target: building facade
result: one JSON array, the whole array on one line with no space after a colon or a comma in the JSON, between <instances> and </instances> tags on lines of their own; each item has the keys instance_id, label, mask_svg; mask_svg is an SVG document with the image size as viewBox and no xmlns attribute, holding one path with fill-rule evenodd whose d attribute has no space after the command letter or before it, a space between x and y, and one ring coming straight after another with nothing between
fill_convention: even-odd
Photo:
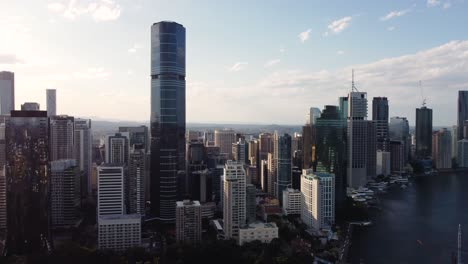
<instances>
[{"instance_id":1,"label":"building facade","mask_svg":"<svg viewBox=\"0 0 468 264\"><path fill-rule=\"evenodd\" d=\"M242 245L245 243L252 242L258 240L264 243L270 243L274 238L278 238L279 236L278 232L278 228L274 222L268 223L262 223L253 223L240 229L239 234L238 245Z\"/></svg>"},{"instance_id":2,"label":"building facade","mask_svg":"<svg viewBox=\"0 0 468 264\"><path fill-rule=\"evenodd\" d=\"M457 156L458 162L458 166L464 168L468 168L468 141L467 139L463 139L458 141L458 146L457 148L458 152Z\"/></svg>"},{"instance_id":3,"label":"building facade","mask_svg":"<svg viewBox=\"0 0 468 264\"><path fill-rule=\"evenodd\" d=\"M377 150L388 151L389 129L389 110L388 99L385 97L374 97L372 103L373 110L372 113L372 120L374 121L376 128L376 139L377 147L376 145Z\"/></svg>"},{"instance_id":4,"label":"building facade","mask_svg":"<svg viewBox=\"0 0 468 264\"><path fill-rule=\"evenodd\" d=\"M300 191L296 189L288 188L284 190L283 191L283 207L282 207L284 216L285 215L300 215L301 213L302 206L301 202L301 198L302 196Z\"/></svg>"},{"instance_id":5,"label":"building facade","mask_svg":"<svg viewBox=\"0 0 468 264\"><path fill-rule=\"evenodd\" d=\"M98 186L97 207L97 213L98 217L108 215L122 215L126 212L125 208L124 195L124 168L120 165L103 164L97 167L97 182Z\"/></svg>"},{"instance_id":6,"label":"building facade","mask_svg":"<svg viewBox=\"0 0 468 264\"><path fill-rule=\"evenodd\" d=\"M5 138L6 142L6 169L7 191L7 222L8 234L7 241L9 254L29 254L47 251L47 245L50 241L49 228L49 169L49 124L46 111L11 111L11 117L6 122Z\"/></svg>"},{"instance_id":7,"label":"building facade","mask_svg":"<svg viewBox=\"0 0 468 264\"><path fill-rule=\"evenodd\" d=\"M143 145L134 145L131 150L129 157L128 174L128 178L127 182L128 186L127 190L128 192L128 214L139 214L145 217L145 186L146 166L147 166L145 150L144 151Z\"/></svg>"},{"instance_id":8,"label":"building facade","mask_svg":"<svg viewBox=\"0 0 468 264\"><path fill-rule=\"evenodd\" d=\"M91 189L92 163L92 141L91 119L84 119L74 118L74 158L81 173L81 196L85 197L89 194L91 194Z\"/></svg>"},{"instance_id":9,"label":"building facade","mask_svg":"<svg viewBox=\"0 0 468 264\"><path fill-rule=\"evenodd\" d=\"M277 167L276 171L277 173L275 191L275 195L280 201L281 206L283 203L282 199L282 195L283 191L292 185L292 169L291 142L292 142L290 134L285 134L280 136L276 134L275 138L277 147L276 155L275 160L276 158Z\"/></svg>"},{"instance_id":10,"label":"building facade","mask_svg":"<svg viewBox=\"0 0 468 264\"><path fill-rule=\"evenodd\" d=\"M408 121L406 117L401 117L397 116L395 117L391 117L389 125L389 136L390 140L394 140L403 142L404 154L404 161L405 165L409 162L411 155L411 138Z\"/></svg>"},{"instance_id":11,"label":"building facade","mask_svg":"<svg viewBox=\"0 0 468 264\"><path fill-rule=\"evenodd\" d=\"M56 90L54 89L47 89L46 92L46 105L48 117L54 116L57 115L57 110L56 112L57 107L56 92Z\"/></svg>"},{"instance_id":12,"label":"building facade","mask_svg":"<svg viewBox=\"0 0 468 264\"><path fill-rule=\"evenodd\" d=\"M81 203L80 186L80 178L79 169L76 165L76 161L73 159L63 159L61 160L51 161L50 197L50 206L51 222L52 228L61 228L70 227L76 224L78 220Z\"/></svg>"},{"instance_id":13,"label":"building facade","mask_svg":"<svg viewBox=\"0 0 468 264\"><path fill-rule=\"evenodd\" d=\"M10 112L15 109L15 89L14 72L2 71L0 73L0 114L3 115L10 115Z\"/></svg>"},{"instance_id":14,"label":"building facade","mask_svg":"<svg viewBox=\"0 0 468 264\"><path fill-rule=\"evenodd\" d=\"M452 149L451 151L452 143L452 134L447 128L443 128L438 131L433 133L432 140L433 138L432 147L432 156L434 160L434 164L437 169L447 169L452 168Z\"/></svg>"},{"instance_id":15,"label":"building facade","mask_svg":"<svg viewBox=\"0 0 468 264\"><path fill-rule=\"evenodd\" d=\"M220 148L220 152L221 154L226 156L227 159L232 159L232 147L233 145L236 141L236 134L234 130L228 129L224 129L226 130L215 130L214 135L215 146Z\"/></svg>"},{"instance_id":16,"label":"building facade","mask_svg":"<svg viewBox=\"0 0 468 264\"><path fill-rule=\"evenodd\" d=\"M458 95L457 116L457 123L458 127L457 134L452 136L457 138L457 140L461 140L464 139L463 133L463 129L464 121L468 120L468 91L458 91Z\"/></svg>"},{"instance_id":17,"label":"building facade","mask_svg":"<svg viewBox=\"0 0 468 264\"><path fill-rule=\"evenodd\" d=\"M137 214L135 215L107 215L98 217L98 248L101 250L110 250L120 252L122 252L128 249L141 246L141 216Z\"/></svg>"},{"instance_id":18,"label":"building facade","mask_svg":"<svg viewBox=\"0 0 468 264\"><path fill-rule=\"evenodd\" d=\"M317 230L324 229L330 229L335 220L335 197L334 192L335 186L334 175L330 173L313 172L311 169L304 170L301 179L302 207L301 220L309 227Z\"/></svg>"},{"instance_id":19,"label":"building facade","mask_svg":"<svg viewBox=\"0 0 468 264\"><path fill-rule=\"evenodd\" d=\"M51 161L59 160L64 159L75 159L74 146L74 117L64 115L60 116L54 115L49 117L50 123L50 157Z\"/></svg>"},{"instance_id":20,"label":"building facade","mask_svg":"<svg viewBox=\"0 0 468 264\"><path fill-rule=\"evenodd\" d=\"M128 165L128 157L130 148L129 143L129 132L121 132L123 133L118 133L107 135L105 141L105 162L109 164L117 164Z\"/></svg>"},{"instance_id":21,"label":"building facade","mask_svg":"<svg viewBox=\"0 0 468 264\"><path fill-rule=\"evenodd\" d=\"M423 159L431 157L432 145L432 135L433 131L432 124L432 109L425 106L416 109L416 149L415 154L417 159Z\"/></svg>"},{"instance_id":22,"label":"building facade","mask_svg":"<svg viewBox=\"0 0 468 264\"><path fill-rule=\"evenodd\" d=\"M224 231L227 238L231 238L238 239L239 235L239 229L246 224L246 175L242 164L232 161L228 161L225 165L223 179L224 194L223 199L223 209Z\"/></svg>"},{"instance_id":23,"label":"building facade","mask_svg":"<svg viewBox=\"0 0 468 264\"><path fill-rule=\"evenodd\" d=\"M150 120L151 142L150 184L151 202L151 213L161 221L175 223L175 203L177 199L177 184L179 175L184 173L185 165L186 100L185 61L186 54L185 29L182 25L174 22L163 21L152 25L151 30L151 116Z\"/></svg>"},{"instance_id":24,"label":"building facade","mask_svg":"<svg viewBox=\"0 0 468 264\"><path fill-rule=\"evenodd\" d=\"M376 175L378 176L382 175L385 176L390 176L391 172L391 154L392 153L379 150L377 152L377 158Z\"/></svg>"},{"instance_id":25,"label":"building facade","mask_svg":"<svg viewBox=\"0 0 468 264\"><path fill-rule=\"evenodd\" d=\"M200 202L196 201L185 200L183 201L178 201L176 204L176 240L179 242L184 242L197 243L201 241L202 237L202 212Z\"/></svg>"}]
</instances>

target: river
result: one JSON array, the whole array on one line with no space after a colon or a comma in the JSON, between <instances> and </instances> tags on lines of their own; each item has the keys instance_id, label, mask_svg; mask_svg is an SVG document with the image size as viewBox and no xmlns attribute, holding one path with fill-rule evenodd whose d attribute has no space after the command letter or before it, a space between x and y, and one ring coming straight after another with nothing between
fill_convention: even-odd
<instances>
[{"instance_id":1,"label":"river","mask_svg":"<svg viewBox=\"0 0 468 264\"><path fill-rule=\"evenodd\" d=\"M451 263L452 254L456 255L457 247L458 224L462 224L462 234L465 229L465 234L462 239L462 259L468 264L468 173L450 173L411 180L411 185L404 189L397 187L391 189L385 194L379 196L381 203L382 211L376 211L372 213L373 226L367 227L355 227L353 234L349 257L350 263L364 263L368 264L391 263Z\"/></svg>"}]
</instances>

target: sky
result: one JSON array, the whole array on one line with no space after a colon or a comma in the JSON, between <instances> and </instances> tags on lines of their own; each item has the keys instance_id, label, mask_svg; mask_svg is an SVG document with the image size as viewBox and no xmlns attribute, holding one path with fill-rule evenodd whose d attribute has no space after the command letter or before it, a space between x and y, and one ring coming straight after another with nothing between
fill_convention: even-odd
<instances>
[{"instance_id":1,"label":"sky","mask_svg":"<svg viewBox=\"0 0 468 264\"><path fill-rule=\"evenodd\" d=\"M389 100L390 116L404 116L414 125L415 110L426 98L427 106L433 109L434 125L450 126L456 124L457 90L468 90L468 3L464 0L376 1L290 1L278 0L238 1L122 0L0 0L0 70L15 71L16 107L27 101L39 102L45 110L45 89L57 89L58 113L106 120L148 121L150 114L150 28L153 23L165 20L176 21L186 27L187 123L220 123L303 124L310 106L322 109L325 105L336 105L339 96L346 96L351 87L351 70L355 69L355 81L358 91L368 92L369 114L371 118L372 96L385 96Z\"/></svg>"}]
</instances>

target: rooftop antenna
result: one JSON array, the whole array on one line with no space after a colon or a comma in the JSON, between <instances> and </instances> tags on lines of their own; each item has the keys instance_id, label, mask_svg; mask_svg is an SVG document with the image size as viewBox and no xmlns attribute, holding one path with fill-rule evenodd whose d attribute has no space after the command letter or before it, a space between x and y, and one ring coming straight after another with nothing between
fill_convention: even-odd
<instances>
[{"instance_id":1,"label":"rooftop antenna","mask_svg":"<svg viewBox=\"0 0 468 264\"><path fill-rule=\"evenodd\" d=\"M426 107L426 98L424 96L423 91L422 82L420 79L419 84L421 94L422 102L422 107Z\"/></svg>"},{"instance_id":2,"label":"rooftop antenna","mask_svg":"<svg viewBox=\"0 0 468 264\"><path fill-rule=\"evenodd\" d=\"M354 92L359 92L355 85L354 78L354 69L352 69L352 92L356 91Z\"/></svg>"}]
</instances>

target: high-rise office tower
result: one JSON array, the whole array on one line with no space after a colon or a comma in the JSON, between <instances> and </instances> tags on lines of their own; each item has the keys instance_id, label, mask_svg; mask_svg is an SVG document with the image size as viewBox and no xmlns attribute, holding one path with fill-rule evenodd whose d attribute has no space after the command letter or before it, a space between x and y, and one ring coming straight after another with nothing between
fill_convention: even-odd
<instances>
[{"instance_id":1,"label":"high-rise office tower","mask_svg":"<svg viewBox=\"0 0 468 264\"><path fill-rule=\"evenodd\" d=\"M260 183L262 191L264 192L268 192L268 161L266 160L262 160L261 163L260 179Z\"/></svg>"},{"instance_id":2,"label":"high-rise office tower","mask_svg":"<svg viewBox=\"0 0 468 264\"><path fill-rule=\"evenodd\" d=\"M433 142L432 143L432 156L434 160L434 164L437 169L447 169L452 168L452 155L451 157L452 152L451 147L452 145L451 132L445 128L443 128L438 131L433 133L432 138Z\"/></svg>"},{"instance_id":3,"label":"high-rise office tower","mask_svg":"<svg viewBox=\"0 0 468 264\"><path fill-rule=\"evenodd\" d=\"M128 188L126 188L128 192L127 194L129 206L128 207L128 214L136 214L145 215L145 175L147 163L146 162L146 156L143 144L134 144L131 149L129 154L128 175L128 181L127 179Z\"/></svg>"},{"instance_id":4,"label":"high-rise office tower","mask_svg":"<svg viewBox=\"0 0 468 264\"><path fill-rule=\"evenodd\" d=\"M92 140L91 119L84 119L74 118L74 158L81 173L81 193L82 197L86 197L88 193L91 194L91 186L92 164Z\"/></svg>"},{"instance_id":5,"label":"high-rise office tower","mask_svg":"<svg viewBox=\"0 0 468 264\"><path fill-rule=\"evenodd\" d=\"M81 197L80 192L80 183L79 170L74 159L62 159L60 160L51 161L50 198L50 211L52 228L56 228L69 227L73 226L77 223L80 206Z\"/></svg>"},{"instance_id":6,"label":"high-rise office tower","mask_svg":"<svg viewBox=\"0 0 468 264\"><path fill-rule=\"evenodd\" d=\"M236 142L236 134L234 130L228 129L224 129L226 130L215 130L214 139L215 143L215 147L216 146L220 148L220 153L226 156L226 158L231 159L232 157L232 144Z\"/></svg>"},{"instance_id":7,"label":"high-rise office tower","mask_svg":"<svg viewBox=\"0 0 468 264\"><path fill-rule=\"evenodd\" d=\"M377 143L377 125L375 121L367 121L367 154L366 163L367 177L367 181L371 180L372 178L376 176L376 165Z\"/></svg>"},{"instance_id":8,"label":"high-rise office tower","mask_svg":"<svg viewBox=\"0 0 468 264\"><path fill-rule=\"evenodd\" d=\"M314 125L307 124L302 127L302 157L303 161L302 168L313 168L315 161L315 152L316 130L316 126Z\"/></svg>"},{"instance_id":9,"label":"high-rise office tower","mask_svg":"<svg viewBox=\"0 0 468 264\"><path fill-rule=\"evenodd\" d=\"M232 151L233 159L236 161L241 162L246 165L250 164L249 163L249 144L242 138L240 138L237 143L232 143Z\"/></svg>"},{"instance_id":10,"label":"high-rise office tower","mask_svg":"<svg viewBox=\"0 0 468 264\"><path fill-rule=\"evenodd\" d=\"M137 126L133 127L119 127L119 132L122 133L126 132L129 133L129 141L130 147L136 144L143 146L144 151L147 152L149 149L149 140L148 127L146 126Z\"/></svg>"},{"instance_id":11,"label":"high-rise office tower","mask_svg":"<svg viewBox=\"0 0 468 264\"><path fill-rule=\"evenodd\" d=\"M224 230L226 238L230 239L231 238L237 239L239 235L239 229L246 224L246 175L242 164L234 161L227 161L224 170L224 178L223 183L224 183L223 212Z\"/></svg>"},{"instance_id":12,"label":"high-rise office tower","mask_svg":"<svg viewBox=\"0 0 468 264\"><path fill-rule=\"evenodd\" d=\"M47 89L46 92L46 105L48 117L54 116L57 115L57 110L56 112L57 107L56 94L56 89Z\"/></svg>"},{"instance_id":13,"label":"high-rise office tower","mask_svg":"<svg viewBox=\"0 0 468 264\"><path fill-rule=\"evenodd\" d=\"M274 139L272 134L270 133L263 133L259 134L259 150L260 160L267 160L268 158L268 153L273 153L273 143Z\"/></svg>"},{"instance_id":14,"label":"high-rise office tower","mask_svg":"<svg viewBox=\"0 0 468 264\"><path fill-rule=\"evenodd\" d=\"M256 218L256 187L252 184L246 184L246 220L247 224L255 222Z\"/></svg>"},{"instance_id":15,"label":"high-rise office tower","mask_svg":"<svg viewBox=\"0 0 468 264\"><path fill-rule=\"evenodd\" d=\"M310 124L311 126L315 125L315 120L321 116L321 112L319 108L315 107L311 107L309 110L309 111L306 116L306 124Z\"/></svg>"},{"instance_id":16,"label":"high-rise office tower","mask_svg":"<svg viewBox=\"0 0 468 264\"><path fill-rule=\"evenodd\" d=\"M372 103L373 108L372 115L372 120L374 121L376 128L376 144L377 150L381 150L386 151L388 150L389 130L389 110L388 101L386 97L374 97Z\"/></svg>"},{"instance_id":17,"label":"high-rise office tower","mask_svg":"<svg viewBox=\"0 0 468 264\"><path fill-rule=\"evenodd\" d=\"M317 162L321 164L325 171L331 173L335 174L335 194L336 208L340 209L344 207L346 198L346 119L343 119L340 111L338 107L327 105L322 112L321 117L317 119L316 125L317 135L316 144Z\"/></svg>"},{"instance_id":18,"label":"high-rise office tower","mask_svg":"<svg viewBox=\"0 0 468 264\"><path fill-rule=\"evenodd\" d=\"M400 117L396 116L398 117L392 117L390 118L389 129L389 136L390 140L394 140L403 142L404 156L404 164L407 164L410 158L411 154L411 138L408 121L406 117Z\"/></svg>"},{"instance_id":19,"label":"high-rise office tower","mask_svg":"<svg viewBox=\"0 0 468 264\"><path fill-rule=\"evenodd\" d=\"M201 241L202 237L202 212L200 202L198 201L182 200L184 201L176 201L176 239L178 242L193 243L197 243Z\"/></svg>"},{"instance_id":20,"label":"high-rise office tower","mask_svg":"<svg viewBox=\"0 0 468 264\"><path fill-rule=\"evenodd\" d=\"M341 114L341 118L347 120L348 116L348 97L339 97L339 109Z\"/></svg>"},{"instance_id":21,"label":"high-rise office tower","mask_svg":"<svg viewBox=\"0 0 468 264\"><path fill-rule=\"evenodd\" d=\"M458 162L458 166L462 168L468 168L468 139L461 139L463 140L459 140L458 143L457 149L458 151L457 156Z\"/></svg>"},{"instance_id":22,"label":"high-rise office tower","mask_svg":"<svg viewBox=\"0 0 468 264\"><path fill-rule=\"evenodd\" d=\"M348 115L347 130L347 157L348 162L347 175L347 183L349 187L356 188L360 186L364 186L367 182L367 173L368 143L369 139L367 138L368 134L367 132L368 128L367 115L367 93L362 92L353 91L349 93L348 102Z\"/></svg>"},{"instance_id":23,"label":"high-rise office tower","mask_svg":"<svg viewBox=\"0 0 468 264\"><path fill-rule=\"evenodd\" d=\"M105 162L111 164L119 164L128 165L128 156L130 147L129 144L129 132L123 132L119 133L111 134L106 136L105 145L106 150L105 151Z\"/></svg>"},{"instance_id":24,"label":"high-rise office tower","mask_svg":"<svg viewBox=\"0 0 468 264\"><path fill-rule=\"evenodd\" d=\"M391 172L391 154L390 152L386 152L379 150L377 152L376 172L377 176L383 175L384 176L390 176Z\"/></svg>"},{"instance_id":25,"label":"high-rise office tower","mask_svg":"<svg viewBox=\"0 0 468 264\"><path fill-rule=\"evenodd\" d=\"M10 112L15 109L15 91L14 72L2 71L0 73L0 114L3 115L10 115Z\"/></svg>"},{"instance_id":26,"label":"high-rise office tower","mask_svg":"<svg viewBox=\"0 0 468 264\"><path fill-rule=\"evenodd\" d=\"M126 212L125 208L124 195L124 169L121 165L103 164L97 167L97 182L98 186L97 205L97 215L98 217L106 215L122 215Z\"/></svg>"},{"instance_id":27,"label":"high-rise office tower","mask_svg":"<svg viewBox=\"0 0 468 264\"><path fill-rule=\"evenodd\" d=\"M74 150L74 119L72 116L68 116L64 115L60 116L52 115L54 116L49 117L50 121L50 141L49 139L50 147L50 160L53 161L63 159L75 159Z\"/></svg>"},{"instance_id":28,"label":"high-rise office tower","mask_svg":"<svg viewBox=\"0 0 468 264\"><path fill-rule=\"evenodd\" d=\"M463 135L463 125L464 121L468 120L468 91L458 91L458 103L457 114L458 114L457 118L458 122L457 121L458 127L457 135L453 135L455 138L456 136L458 141L464 138Z\"/></svg>"},{"instance_id":29,"label":"high-rise office tower","mask_svg":"<svg viewBox=\"0 0 468 264\"><path fill-rule=\"evenodd\" d=\"M7 211L8 217L7 224L8 234L7 241L9 254L29 254L47 251L47 244L51 242L49 234L49 144L49 125L46 111L11 111L11 117L7 119L5 133L6 145Z\"/></svg>"},{"instance_id":30,"label":"high-rise office tower","mask_svg":"<svg viewBox=\"0 0 468 264\"><path fill-rule=\"evenodd\" d=\"M426 107L425 105L420 108L416 108L416 152L415 154L418 159L423 159L427 158L431 156L432 144L432 135L433 131L432 124L432 109Z\"/></svg>"},{"instance_id":31,"label":"high-rise office tower","mask_svg":"<svg viewBox=\"0 0 468 264\"><path fill-rule=\"evenodd\" d=\"M164 21L152 25L151 30L151 119L150 123L151 137L151 166L150 171L151 177L150 181L151 203L151 213L163 222L175 222L175 203L177 199L177 184L178 174L185 170L185 131L186 127L185 68L185 58L186 54L185 43L185 28L179 23Z\"/></svg>"},{"instance_id":32,"label":"high-rise office tower","mask_svg":"<svg viewBox=\"0 0 468 264\"><path fill-rule=\"evenodd\" d=\"M288 133L280 136L275 132L275 138L277 147L277 151L275 153L275 158L277 166L277 172L275 192L275 196L279 199L282 205L282 196L283 190L287 189L287 188L292 186L292 171L291 148L291 137Z\"/></svg>"},{"instance_id":33,"label":"high-rise office tower","mask_svg":"<svg viewBox=\"0 0 468 264\"><path fill-rule=\"evenodd\" d=\"M389 143L390 159L390 168L392 173L399 173L403 171L405 163L404 158L404 145L402 141L395 140L391 140Z\"/></svg>"},{"instance_id":34,"label":"high-rise office tower","mask_svg":"<svg viewBox=\"0 0 468 264\"><path fill-rule=\"evenodd\" d=\"M257 169L259 168L258 164L260 163L259 150L259 140L255 139L252 140L248 142L248 155L249 163L254 166L257 166Z\"/></svg>"},{"instance_id":35,"label":"high-rise office tower","mask_svg":"<svg viewBox=\"0 0 468 264\"><path fill-rule=\"evenodd\" d=\"M5 172L6 158L6 153L5 130L5 117L0 117L0 233L4 233L7 227L7 203L6 199L7 193L6 170Z\"/></svg>"},{"instance_id":36,"label":"high-rise office tower","mask_svg":"<svg viewBox=\"0 0 468 264\"><path fill-rule=\"evenodd\" d=\"M310 169L304 169L301 178L302 208L301 219L309 228L313 228L317 230L324 229L330 229L335 221L335 194L334 196L335 186L334 175L330 173L320 172L314 172Z\"/></svg>"},{"instance_id":37,"label":"high-rise office tower","mask_svg":"<svg viewBox=\"0 0 468 264\"><path fill-rule=\"evenodd\" d=\"M452 158L456 158L455 159L458 163L457 159L458 149L458 127L459 126L456 125L452 126L451 134L452 136Z\"/></svg>"},{"instance_id":38,"label":"high-rise office tower","mask_svg":"<svg viewBox=\"0 0 468 264\"><path fill-rule=\"evenodd\" d=\"M277 165L276 160L273 153L268 153L267 166L267 172L268 170L267 177L267 188L266 192L271 196L275 197L276 184L277 180Z\"/></svg>"}]
</instances>

